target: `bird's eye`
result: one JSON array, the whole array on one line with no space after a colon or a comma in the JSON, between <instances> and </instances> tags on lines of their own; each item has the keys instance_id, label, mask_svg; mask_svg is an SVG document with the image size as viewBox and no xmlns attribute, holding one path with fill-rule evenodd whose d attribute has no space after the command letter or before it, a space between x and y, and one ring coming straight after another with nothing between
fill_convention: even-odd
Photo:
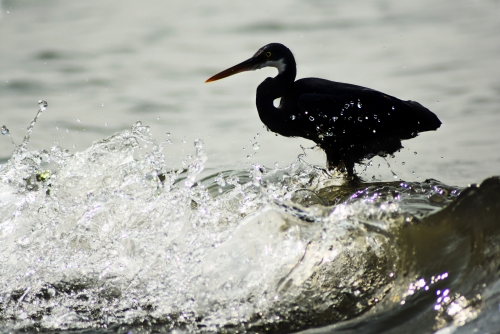
<instances>
[{"instance_id":1,"label":"bird's eye","mask_svg":"<svg viewBox=\"0 0 500 334\"><path fill-rule=\"evenodd\" d=\"M266 57L270 58L269 57L271 56L271 52L266 52Z\"/></svg>"}]
</instances>

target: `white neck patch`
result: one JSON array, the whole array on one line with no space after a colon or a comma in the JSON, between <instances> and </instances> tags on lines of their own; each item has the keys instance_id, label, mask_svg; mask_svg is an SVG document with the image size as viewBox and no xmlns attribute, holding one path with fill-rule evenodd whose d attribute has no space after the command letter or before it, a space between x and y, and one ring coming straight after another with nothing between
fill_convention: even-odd
<instances>
[{"instance_id":1,"label":"white neck patch","mask_svg":"<svg viewBox=\"0 0 500 334\"><path fill-rule=\"evenodd\" d=\"M260 68L269 67L276 67L279 72L279 74L283 73L286 67L286 65L284 62L284 58L283 58L276 61L268 61L259 66L259 70Z\"/></svg>"}]
</instances>

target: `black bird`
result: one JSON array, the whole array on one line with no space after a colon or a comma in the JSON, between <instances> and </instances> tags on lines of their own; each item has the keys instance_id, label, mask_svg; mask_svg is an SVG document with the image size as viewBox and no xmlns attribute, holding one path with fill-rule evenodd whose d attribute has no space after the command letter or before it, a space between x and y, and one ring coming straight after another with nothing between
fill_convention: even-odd
<instances>
[{"instance_id":1,"label":"black bird","mask_svg":"<svg viewBox=\"0 0 500 334\"><path fill-rule=\"evenodd\" d=\"M369 88L317 78L305 78L295 81L296 73L296 63L292 52L284 45L277 43L271 43L259 49L252 58L212 76L206 82L218 80L241 72L260 69L264 67L276 67L280 73L274 78L267 78L257 87L256 105L261 120L271 131L287 137L301 137L312 140L326 152L328 168L347 172L348 176L354 176L354 164L378 155L384 157L392 154L402 148L401 140L415 138L419 132L435 130L442 124L435 114L415 101L405 101ZM273 101L278 98L282 98L278 109L273 105Z\"/></svg>"}]
</instances>

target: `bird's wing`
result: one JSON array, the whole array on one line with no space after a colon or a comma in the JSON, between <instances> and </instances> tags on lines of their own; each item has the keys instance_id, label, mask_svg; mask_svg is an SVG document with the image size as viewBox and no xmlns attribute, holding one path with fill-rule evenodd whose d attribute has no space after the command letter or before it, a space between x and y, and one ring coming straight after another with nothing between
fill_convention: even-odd
<instances>
[{"instance_id":1,"label":"bird's wing","mask_svg":"<svg viewBox=\"0 0 500 334\"><path fill-rule=\"evenodd\" d=\"M419 131L426 131L420 124L424 113L433 114L419 104L408 101L403 101L376 91L367 89L368 90L351 92L348 90L339 92L339 94L329 94L309 93L301 94L297 101L298 108L310 132L316 132L323 135L349 138L377 136L400 134L401 139L415 137Z\"/></svg>"}]
</instances>

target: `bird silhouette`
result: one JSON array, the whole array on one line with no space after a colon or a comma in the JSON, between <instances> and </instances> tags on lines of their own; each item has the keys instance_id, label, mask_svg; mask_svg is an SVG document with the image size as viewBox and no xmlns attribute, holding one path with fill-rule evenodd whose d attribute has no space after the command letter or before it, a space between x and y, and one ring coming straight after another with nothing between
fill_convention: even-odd
<instances>
[{"instance_id":1,"label":"bird silhouette","mask_svg":"<svg viewBox=\"0 0 500 334\"><path fill-rule=\"evenodd\" d=\"M317 78L305 78L296 80L296 63L292 53L284 44L272 43L262 47L249 59L225 70L209 78L205 82L212 82L245 71L255 70L267 67L276 67L279 74L273 78L268 77L257 87L256 106L261 120L269 130L286 137L302 137L313 141L326 152L327 168L347 172L347 176L354 176L354 164L378 155L384 157L391 155L402 148L401 141L416 137L421 132L435 130L440 127L441 122L435 114L415 101L404 101L384 93L369 88ZM273 103L276 98L281 98L279 106L275 107Z\"/></svg>"}]
</instances>

